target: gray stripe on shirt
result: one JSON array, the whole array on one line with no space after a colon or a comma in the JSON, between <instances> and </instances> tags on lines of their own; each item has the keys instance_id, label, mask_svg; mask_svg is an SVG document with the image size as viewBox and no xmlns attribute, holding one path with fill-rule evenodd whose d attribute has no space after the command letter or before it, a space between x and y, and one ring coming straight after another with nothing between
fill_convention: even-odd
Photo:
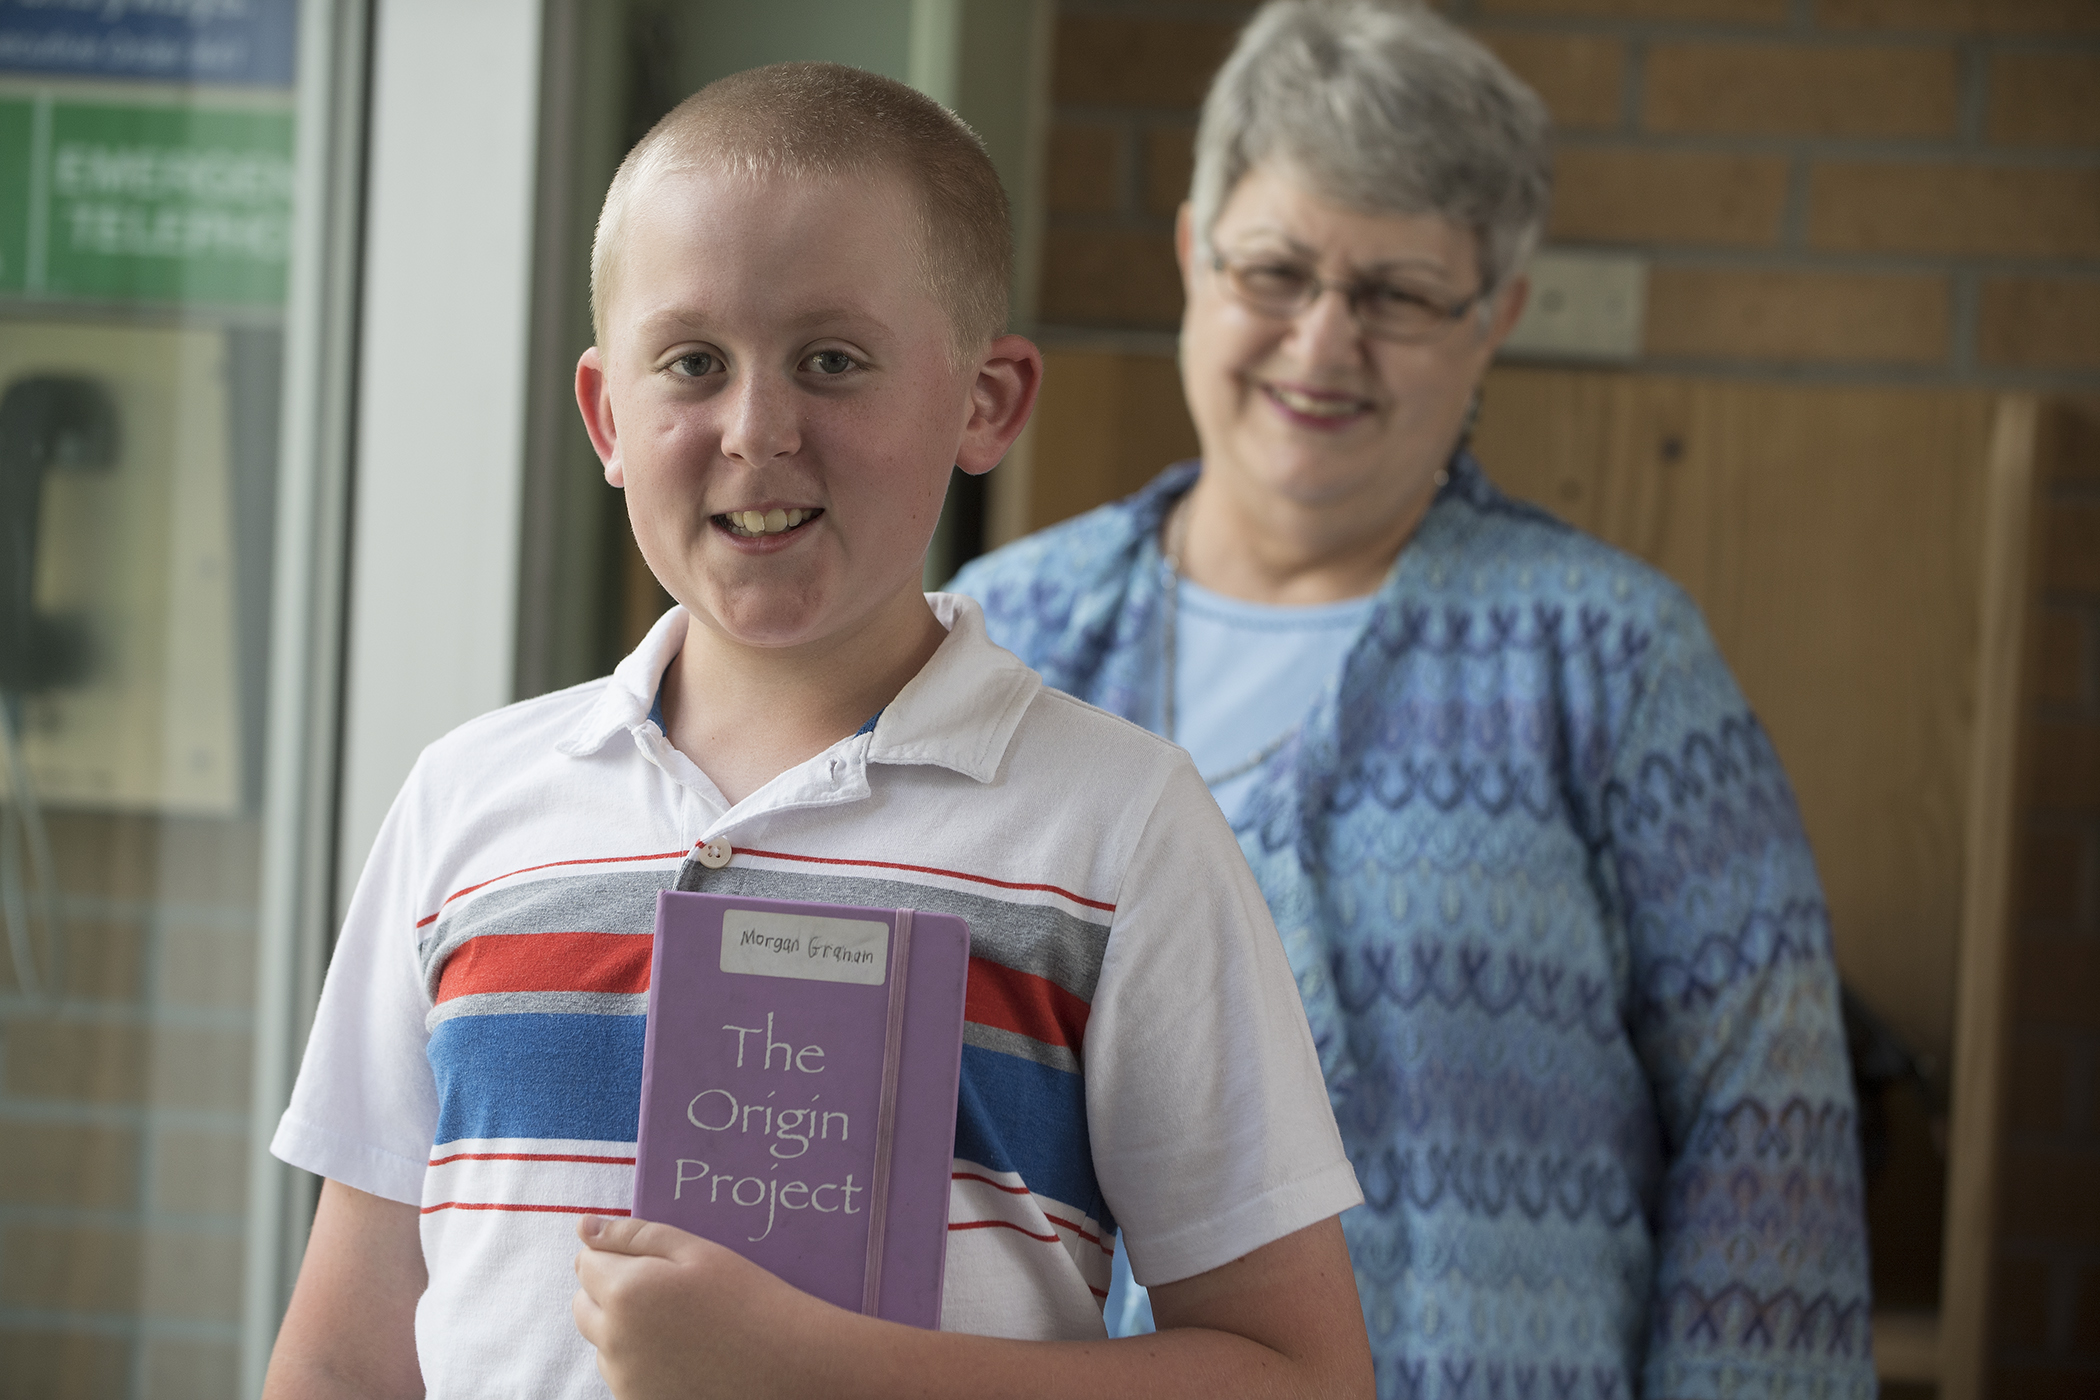
<instances>
[{"instance_id":1,"label":"gray stripe on shirt","mask_svg":"<svg viewBox=\"0 0 2100 1400\"><path fill-rule=\"evenodd\" d=\"M1082 1067L1076 1054L1069 1047L1042 1042L1019 1033L966 1020L963 1029L963 1044L1009 1055L1073 1074L1082 1073Z\"/></svg>"},{"instance_id":2,"label":"gray stripe on shirt","mask_svg":"<svg viewBox=\"0 0 2100 1400\"><path fill-rule=\"evenodd\" d=\"M653 933L657 892L670 888L675 875L671 869L555 875L462 897L440 915L419 946L419 959L430 994L435 998L439 973L447 959L467 940L485 934L530 934L552 932L575 932L649 935Z\"/></svg>"},{"instance_id":3,"label":"gray stripe on shirt","mask_svg":"<svg viewBox=\"0 0 2100 1400\"><path fill-rule=\"evenodd\" d=\"M433 1030L442 1022L461 1016L540 1013L644 1016L647 1008L647 994L541 990L476 993L451 998L437 1004L426 1017L426 1030Z\"/></svg>"}]
</instances>

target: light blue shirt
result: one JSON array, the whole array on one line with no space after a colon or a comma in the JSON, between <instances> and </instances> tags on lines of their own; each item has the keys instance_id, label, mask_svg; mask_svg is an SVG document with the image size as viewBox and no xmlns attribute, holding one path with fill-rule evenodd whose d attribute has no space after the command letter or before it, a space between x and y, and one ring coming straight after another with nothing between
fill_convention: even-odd
<instances>
[{"instance_id":1,"label":"light blue shirt","mask_svg":"<svg viewBox=\"0 0 2100 1400\"><path fill-rule=\"evenodd\" d=\"M1183 579L1177 589L1175 667L1176 741L1188 750L1229 820L1237 822L1259 779L1259 764L1217 782L1212 777L1240 768L1295 729L1321 691L1334 682L1347 651L1369 617L1374 599L1370 596L1314 606L1277 606L1232 599ZM1163 729L1155 688L1153 730Z\"/></svg>"}]
</instances>

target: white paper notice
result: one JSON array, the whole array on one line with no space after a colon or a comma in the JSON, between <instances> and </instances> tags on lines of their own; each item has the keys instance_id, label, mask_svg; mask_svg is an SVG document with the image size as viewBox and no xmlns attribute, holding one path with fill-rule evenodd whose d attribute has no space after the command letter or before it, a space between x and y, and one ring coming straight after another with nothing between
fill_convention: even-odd
<instances>
[{"instance_id":1,"label":"white paper notice","mask_svg":"<svg viewBox=\"0 0 2100 1400\"><path fill-rule=\"evenodd\" d=\"M890 929L886 922L734 909L724 915L720 968L725 972L880 986L885 981Z\"/></svg>"}]
</instances>

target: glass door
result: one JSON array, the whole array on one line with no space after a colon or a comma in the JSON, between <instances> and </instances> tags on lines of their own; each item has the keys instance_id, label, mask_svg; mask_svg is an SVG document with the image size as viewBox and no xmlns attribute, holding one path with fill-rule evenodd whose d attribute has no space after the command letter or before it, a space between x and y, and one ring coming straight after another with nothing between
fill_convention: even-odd
<instances>
[{"instance_id":1,"label":"glass door","mask_svg":"<svg viewBox=\"0 0 2100 1400\"><path fill-rule=\"evenodd\" d=\"M261 1155L318 952L327 870L316 858L334 722L327 705L340 559L341 414L356 116L347 107L363 26L351 8L292 0L141 6L0 2L0 1000L0 1396L222 1396L255 1390L284 1289L300 1190Z\"/></svg>"}]
</instances>

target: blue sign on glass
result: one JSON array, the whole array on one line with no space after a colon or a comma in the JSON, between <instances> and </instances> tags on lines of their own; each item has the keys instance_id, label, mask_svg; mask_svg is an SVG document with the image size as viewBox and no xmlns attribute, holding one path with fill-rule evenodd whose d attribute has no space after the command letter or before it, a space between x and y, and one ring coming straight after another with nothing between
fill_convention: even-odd
<instances>
[{"instance_id":1,"label":"blue sign on glass","mask_svg":"<svg viewBox=\"0 0 2100 1400\"><path fill-rule=\"evenodd\" d=\"M298 0L0 0L0 71L206 84L288 87L293 83Z\"/></svg>"}]
</instances>

